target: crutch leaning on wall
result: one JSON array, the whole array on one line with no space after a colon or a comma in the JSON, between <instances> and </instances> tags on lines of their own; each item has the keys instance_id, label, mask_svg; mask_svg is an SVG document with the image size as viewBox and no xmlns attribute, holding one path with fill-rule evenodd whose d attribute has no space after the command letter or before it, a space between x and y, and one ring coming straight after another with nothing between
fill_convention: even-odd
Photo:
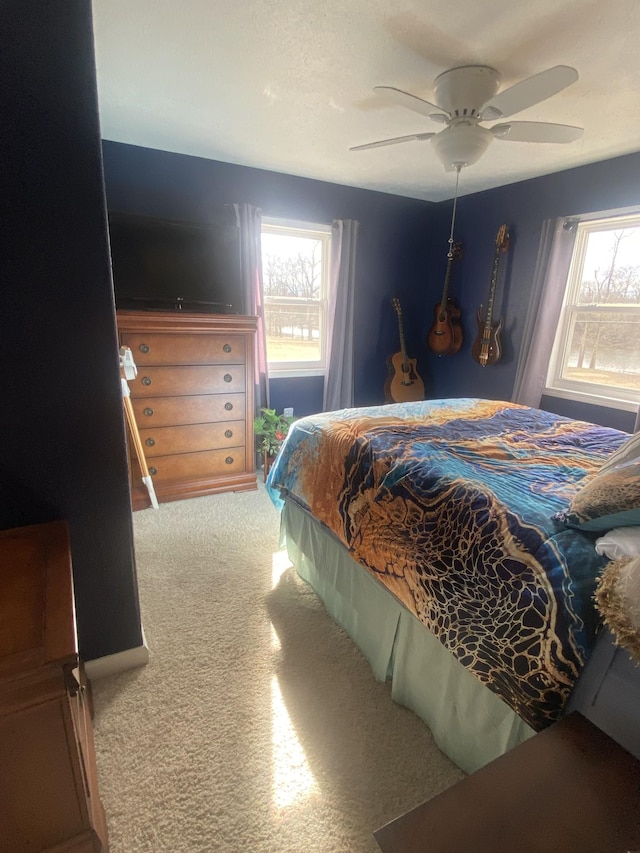
<instances>
[{"instance_id":1,"label":"crutch leaning on wall","mask_svg":"<svg viewBox=\"0 0 640 853\"><path fill-rule=\"evenodd\" d=\"M159 508L152 479L149 472L130 397L130 390L128 384L128 379L135 379L137 370L130 347L122 346L119 351L122 389L124 410L127 422L137 458L142 472L142 480L148 491L152 506L155 510Z\"/></svg>"}]
</instances>

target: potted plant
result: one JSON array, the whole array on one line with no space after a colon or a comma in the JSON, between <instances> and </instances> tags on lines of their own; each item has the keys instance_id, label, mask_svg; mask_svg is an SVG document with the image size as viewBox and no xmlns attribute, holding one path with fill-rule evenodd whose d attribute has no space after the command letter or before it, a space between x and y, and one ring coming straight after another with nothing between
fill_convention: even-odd
<instances>
[{"instance_id":1,"label":"potted plant","mask_svg":"<svg viewBox=\"0 0 640 853\"><path fill-rule=\"evenodd\" d=\"M280 448L295 418L277 414L275 409L263 407L260 410L261 414L254 419L254 430L257 448L263 455L265 480L272 463Z\"/></svg>"}]
</instances>

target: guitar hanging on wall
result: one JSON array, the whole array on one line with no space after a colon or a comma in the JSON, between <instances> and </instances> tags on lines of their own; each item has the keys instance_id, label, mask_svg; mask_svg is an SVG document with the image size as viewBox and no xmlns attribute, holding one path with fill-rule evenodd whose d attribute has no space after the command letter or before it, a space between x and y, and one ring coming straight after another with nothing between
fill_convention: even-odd
<instances>
[{"instance_id":1,"label":"guitar hanging on wall","mask_svg":"<svg viewBox=\"0 0 640 853\"><path fill-rule=\"evenodd\" d=\"M460 322L460 310L449 296L449 289L452 263L461 257L462 252L461 243L457 242L451 245L451 249L447 256L447 265L442 296L440 301L436 304L434 313L435 319L429 332L427 342L431 351L439 355L455 354L460 350L463 340L463 334Z\"/></svg>"},{"instance_id":2,"label":"guitar hanging on wall","mask_svg":"<svg viewBox=\"0 0 640 853\"><path fill-rule=\"evenodd\" d=\"M392 304L398 318L400 345L400 350L388 359L387 364L389 372L385 386L385 401L390 402L410 402L423 400L425 395L424 383L418 374L416 368L417 360L407 358L403 326L402 312L399 300L393 297Z\"/></svg>"},{"instance_id":3,"label":"guitar hanging on wall","mask_svg":"<svg viewBox=\"0 0 640 853\"><path fill-rule=\"evenodd\" d=\"M503 327L503 318L499 319L498 323L493 324L493 311L500 256L508 251L509 245L509 232L506 225L501 225L496 236L494 258L485 319L482 319L482 305L478 308L477 315L478 332L472 348L472 357L482 366L492 365L499 361L502 355L500 338L500 334Z\"/></svg>"}]
</instances>

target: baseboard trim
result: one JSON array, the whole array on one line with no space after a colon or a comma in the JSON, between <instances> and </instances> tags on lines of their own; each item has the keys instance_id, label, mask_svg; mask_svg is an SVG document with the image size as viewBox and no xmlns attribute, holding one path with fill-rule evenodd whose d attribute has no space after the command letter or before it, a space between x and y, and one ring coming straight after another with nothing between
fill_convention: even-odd
<instances>
[{"instance_id":1,"label":"baseboard trim","mask_svg":"<svg viewBox=\"0 0 640 853\"><path fill-rule=\"evenodd\" d=\"M146 665L149 660L149 651L145 641L144 645L85 662L85 670L89 679L93 681L121 672Z\"/></svg>"}]
</instances>

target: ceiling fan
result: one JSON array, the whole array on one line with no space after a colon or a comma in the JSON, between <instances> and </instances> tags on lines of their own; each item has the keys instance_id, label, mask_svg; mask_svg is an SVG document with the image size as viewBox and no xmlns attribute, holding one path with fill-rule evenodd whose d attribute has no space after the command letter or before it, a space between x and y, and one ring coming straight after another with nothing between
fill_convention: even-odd
<instances>
[{"instance_id":1,"label":"ceiling fan","mask_svg":"<svg viewBox=\"0 0 640 853\"><path fill-rule=\"evenodd\" d=\"M578 72L573 67L558 65L527 78L499 93L500 73L492 67L481 65L465 65L446 70L434 80L435 103L393 87L379 85L373 89L402 106L447 126L438 133L426 132L391 138L352 147L351 152L416 140L420 141L431 140L437 156L447 171L457 171L478 161L493 140L544 143L568 143L582 137L583 128L561 124L526 121L502 122L486 128L482 123L508 118L560 92L578 79Z\"/></svg>"}]
</instances>

